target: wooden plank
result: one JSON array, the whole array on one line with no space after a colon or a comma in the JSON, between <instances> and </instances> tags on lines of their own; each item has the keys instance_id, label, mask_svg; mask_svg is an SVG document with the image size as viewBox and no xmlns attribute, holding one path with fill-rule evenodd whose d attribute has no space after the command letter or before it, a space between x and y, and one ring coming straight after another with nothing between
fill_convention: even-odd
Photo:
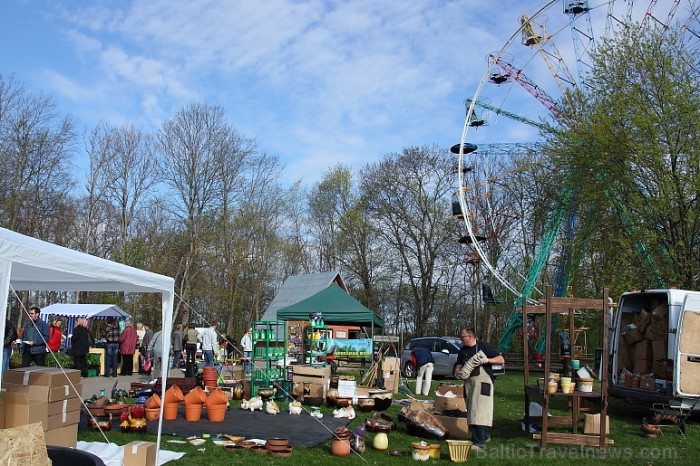
<instances>
[{"instance_id":1,"label":"wooden plank","mask_svg":"<svg viewBox=\"0 0 700 466\"><path fill-rule=\"evenodd\" d=\"M607 306L602 299L571 298L551 297L549 299L551 312L564 312L573 309L590 309L603 310Z\"/></svg>"},{"instance_id":2,"label":"wooden plank","mask_svg":"<svg viewBox=\"0 0 700 466\"><path fill-rule=\"evenodd\" d=\"M547 444L566 444L590 446L599 446L600 442L600 436L598 435L570 434L572 433L561 433L547 432ZM540 433L533 433L533 440L541 440L542 437ZM614 445L614 440L612 439L606 438L606 445Z\"/></svg>"}]
</instances>

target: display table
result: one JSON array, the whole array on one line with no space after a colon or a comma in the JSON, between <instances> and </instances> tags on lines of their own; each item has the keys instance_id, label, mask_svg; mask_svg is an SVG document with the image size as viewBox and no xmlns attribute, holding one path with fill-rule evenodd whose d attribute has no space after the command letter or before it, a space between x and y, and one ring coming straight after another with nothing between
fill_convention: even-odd
<instances>
[{"instance_id":1,"label":"display table","mask_svg":"<svg viewBox=\"0 0 700 466\"><path fill-rule=\"evenodd\" d=\"M105 375L105 356L106 350L103 348L90 348L89 354L98 354L100 357L100 366L99 375ZM133 371L138 374L139 366L139 361L140 353L137 349L134 354L133 361ZM121 359L119 363L117 369L119 374L121 368Z\"/></svg>"}]
</instances>

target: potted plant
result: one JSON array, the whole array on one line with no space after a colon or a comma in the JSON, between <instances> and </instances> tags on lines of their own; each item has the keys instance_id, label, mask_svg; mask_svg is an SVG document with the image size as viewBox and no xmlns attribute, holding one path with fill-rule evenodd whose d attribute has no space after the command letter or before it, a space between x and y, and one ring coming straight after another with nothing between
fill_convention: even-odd
<instances>
[{"instance_id":1,"label":"potted plant","mask_svg":"<svg viewBox=\"0 0 700 466\"><path fill-rule=\"evenodd\" d=\"M101 354L89 353L87 355L88 377L94 377L98 375L100 371L101 361Z\"/></svg>"}]
</instances>

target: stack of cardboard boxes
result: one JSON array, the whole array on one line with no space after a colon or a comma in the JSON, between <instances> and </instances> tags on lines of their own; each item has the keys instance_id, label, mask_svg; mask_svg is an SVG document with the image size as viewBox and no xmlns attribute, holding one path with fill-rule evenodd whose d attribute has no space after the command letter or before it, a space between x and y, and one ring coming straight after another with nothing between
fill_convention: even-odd
<instances>
[{"instance_id":1,"label":"stack of cardboard boxes","mask_svg":"<svg viewBox=\"0 0 700 466\"><path fill-rule=\"evenodd\" d=\"M466 401L464 397L464 390L462 384L443 384L437 387L435 397L433 403L433 414L443 425L448 430L450 438L455 439L465 439L469 438L468 420L464 415L467 410Z\"/></svg>"},{"instance_id":2,"label":"stack of cardboard boxes","mask_svg":"<svg viewBox=\"0 0 700 466\"><path fill-rule=\"evenodd\" d=\"M324 367L316 367L301 365L295 365L293 368L293 383L304 383L309 384L310 393L307 395L313 398L326 398L326 391L329 385L331 373L331 368L329 365Z\"/></svg>"},{"instance_id":3,"label":"stack of cardboard boxes","mask_svg":"<svg viewBox=\"0 0 700 466\"><path fill-rule=\"evenodd\" d=\"M2 387L4 390L0 395L2 406L0 413L5 428L14 427L41 422L44 432L46 444L69 447L75 447L77 440L77 430L80 417L80 393L82 389L79 370L42 367L29 367L4 371Z\"/></svg>"},{"instance_id":4,"label":"stack of cardboard boxes","mask_svg":"<svg viewBox=\"0 0 700 466\"><path fill-rule=\"evenodd\" d=\"M628 387L654 391L666 392L666 382L672 378L672 367L667 358L668 308L666 304L661 304L651 312L644 309L637 313L630 314L631 318L626 316L628 322L624 322L622 336L625 345L619 345L618 366L624 373L624 385Z\"/></svg>"},{"instance_id":5,"label":"stack of cardboard boxes","mask_svg":"<svg viewBox=\"0 0 700 466\"><path fill-rule=\"evenodd\" d=\"M400 373L400 359L396 357L385 357L381 363L382 376L384 384L384 388L395 394L398 393Z\"/></svg>"}]
</instances>

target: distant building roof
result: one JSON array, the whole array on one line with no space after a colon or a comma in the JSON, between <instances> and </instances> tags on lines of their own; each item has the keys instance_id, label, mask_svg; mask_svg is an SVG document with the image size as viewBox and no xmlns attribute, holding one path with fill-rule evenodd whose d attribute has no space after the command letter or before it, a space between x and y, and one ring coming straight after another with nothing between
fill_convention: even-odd
<instances>
[{"instance_id":1,"label":"distant building roof","mask_svg":"<svg viewBox=\"0 0 700 466\"><path fill-rule=\"evenodd\" d=\"M277 311L282 308L294 304L312 296L326 288L333 283L337 283L341 288L347 292L347 288L338 272L321 272L319 273L294 275L287 278L268 307L261 318L264 321L273 321L277 320Z\"/></svg>"}]
</instances>

